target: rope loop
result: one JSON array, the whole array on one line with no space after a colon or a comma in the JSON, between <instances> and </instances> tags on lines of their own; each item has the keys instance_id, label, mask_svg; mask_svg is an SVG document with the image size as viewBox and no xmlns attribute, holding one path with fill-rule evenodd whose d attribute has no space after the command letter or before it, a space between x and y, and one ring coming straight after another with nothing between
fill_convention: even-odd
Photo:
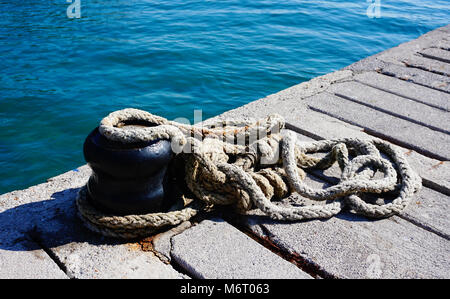
<instances>
[{"instance_id":1,"label":"rope loop","mask_svg":"<svg viewBox=\"0 0 450 299\"><path fill-rule=\"evenodd\" d=\"M414 193L421 189L421 179L410 167L404 155L387 142L378 139L368 140L345 138L298 144L295 132L283 130L285 123L281 115L273 114L257 122L243 121L220 121L203 127L180 124L141 110L125 109L111 113L100 122L99 132L108 139L128 143L166 139L172 141L172 149L177 148L182 151L175 151L183 161L185 174L184 183L197 199L188 200L182 196L175 207L170 212L139 215L116 216L106 214L96 209L86 200L87 192L85 187L80 190L76 201L80 216L90 229L108 236L127 238L147 235L162 227L178 224L189 219L206 207L222 205L233 205L240 214L256 208L273 219L294 221L306 219L327 218L334 216L346 207L356 213L375 218L386 217L399 213L406 207ZM324 170L332 167L336 162L341 170L340 180L337 184L323 189L314 189L304 183L305 171L316 169ZM310 205L280 205L273 201L285 198L295 192L318 203ZM366 194L381 194L386 192L395 193L397 197L388 204L373 204L363 199ZM125 124L145 124L145 126L122 128Z\"/></svg>"}]
</instances>

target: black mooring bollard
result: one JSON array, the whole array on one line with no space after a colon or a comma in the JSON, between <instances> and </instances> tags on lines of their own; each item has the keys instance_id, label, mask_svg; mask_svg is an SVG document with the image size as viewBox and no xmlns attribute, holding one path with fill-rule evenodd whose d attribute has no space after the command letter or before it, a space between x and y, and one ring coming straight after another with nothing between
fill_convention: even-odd
<instances>
[{"instance_id":1,"label":"black mooring bollard","mask_svg":"<svg viewBox=\"0 0 450 299\"><path fill-rule=\"evenodd\" d=\"M133 214L141 214L167 211L172 203L168 175L168 167L173 157L170 141L166 140L128 144L109 140L101 134L97 127L88 136L85 141L83 150L85 159L93 171L87 185L89 199L94 206L102 210L122 215Z\"/></svg>"}]
</instances>

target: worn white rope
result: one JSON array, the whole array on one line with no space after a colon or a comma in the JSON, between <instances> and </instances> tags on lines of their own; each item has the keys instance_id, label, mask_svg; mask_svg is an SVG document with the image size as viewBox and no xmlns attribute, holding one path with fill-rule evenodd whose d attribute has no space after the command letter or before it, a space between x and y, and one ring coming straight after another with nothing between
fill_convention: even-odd
<instances>
[{"instance_id":1,"label":"worn white rope","mask_svg":"<svg viewBox=\"0 0 450 299\"><path fill-rule=\"evenodd\" d=\"M144 111L135 109L125 109L111 113L100 122L99 132L109 139L126 143L167 139L172 141L172 147L186 150L179 154L185 162L185 183L200 202L208 206L234 204L241 213L256 207L273 219L284 220L296 220L333 217L346 206L356 213L372 217L385 217L399 213L406 207L414 193L421 187L421 179L411 168L403 154L387 142L378 139L364 140L353 138L346 138L334 140L324 140L302 144L297 144L295 132L279 133L284 126L284 118L275 114L256 122L220 122L208 127L191 126L172 122ZM194 199L194 206L179 205L178 209L165 213L121 216L107 215L91 206L86 199L86 190L82 188L77 199L77 204L81 217L91 229L106 235L128 238L145 235L161 227L177 224L195 215L202 206ZM325 169L331 167L336 161L341 169L340 183L323 189L314 189L304 183L304 169ZM284 206L273 203L270 199L285 197L294 191L310 200L326 202L322 204L303 206ZM362 199L361 194L395 192L399 194L392 202L380 205L368 203ZM122 125L135 122L153 123L157 126L122 129ZM325 156L321 158L312 157L311 153L326 152ZM247 141L246 145L235 144L236 140ZM381 172L383 178L375 178L375 174ZM350 158L349 150L354 157ZM233 156L235 161L231 162Z\"/></svg>"}]
</instances>

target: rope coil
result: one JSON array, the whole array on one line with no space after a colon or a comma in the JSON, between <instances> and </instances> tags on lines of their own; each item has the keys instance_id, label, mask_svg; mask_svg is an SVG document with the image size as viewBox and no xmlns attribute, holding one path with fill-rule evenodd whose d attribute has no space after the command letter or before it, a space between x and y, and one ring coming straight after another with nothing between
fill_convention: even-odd
<instances>
[{"instance_id":1,"label":"rope coil","mask_svg":"<svg viewBox=\"0 0 450 299\"><path fill-rule=\"evenodd\" d=\"M148 235L162 227L176 225L191 218L206 206L234 205L239 213L244 213L256 207L273 219L294 221L306 219L328 218L337 214L346 206L356 213L375 218L386 217L400 213L407 205L415 192L421 188L421 178L412 170L403 154L388 143L381 140L366 140L351 138L317 141L304 144L296 143L296 133L284 130L284 119L276 113L256 122L220 122L204 127L186 125L170 121L142 110L124 109L112 113L101 121L99 130L102 135L111 140L127 143L165 139L171 140L173 151L184 161L185 183L198 200L187 199L183 195L169 212L140 215L117 216L106 214L92 206L87 199L86 186L79 191L76 201L79 215L88 228L104 235L123 238L134 238ZM322 189L314 189L302 182L305 177L305 169L329 169L336 161L342 174L338 184ZM301 206L283 206L275 204L272 200L285 198L294 192L306 198L325 204ZM372 193L379 194L388 192L398 196L388 204L371 204L362 198L363 194ZM157 125L152 127L121 129L121 124L134 121L144 121ZM314 157L314 153L326 153L322 158ZM382 178L375 177L381 173Z\"/></svg>"}]
</instances>

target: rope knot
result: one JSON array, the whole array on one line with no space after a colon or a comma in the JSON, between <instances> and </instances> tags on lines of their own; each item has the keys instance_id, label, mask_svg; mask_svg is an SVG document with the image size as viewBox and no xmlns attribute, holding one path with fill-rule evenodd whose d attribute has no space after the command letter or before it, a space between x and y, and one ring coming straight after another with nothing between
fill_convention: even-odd
<instances>
[{"instance_id":1,"label":"rope knot","mask_svg":"<svg viewBox=\"0 0 450 299\"><path fill-rule=\"evenodd\" d=\"M294 132L283 130L285 123L281 115L273 114L257 122L241 121L223 121L202 127L179 124L137 109L125 109L110 114L101 121L99 131L109 139L124 142L150 141L158 139L169 139L178 146L172 147L184 163L184 183L198 200L189 200L183 197L182 204L167 213L122 216L106 215L92 207L86 200L86 187L78 193L77 206L82 218L90 228L107 235L127 237L147 234L163 226L176 224L188 219L205 206L234 205L241 214L256 207L271 218L281 220L296 220L333 217L346 206L355 212L371 217L385 217L401 212L421 185L421 179L410 167L405 157L390 144L381 140L364 140L353 138L298 143ZM332 167L336 162L341 170L340 183L323 189L314 189L304 183L305 171L316 169L324 170ZM283 199L294 192L322 204L302 206L284 206L274 203L273 199ZM371 204L362 199L361 195L365 193L382 193L394 191L399 195L391 203L380 205ZM148 124L144 127L131 128L124 130L122 126L129 123Z\"/></svg>"}]
</instances>

